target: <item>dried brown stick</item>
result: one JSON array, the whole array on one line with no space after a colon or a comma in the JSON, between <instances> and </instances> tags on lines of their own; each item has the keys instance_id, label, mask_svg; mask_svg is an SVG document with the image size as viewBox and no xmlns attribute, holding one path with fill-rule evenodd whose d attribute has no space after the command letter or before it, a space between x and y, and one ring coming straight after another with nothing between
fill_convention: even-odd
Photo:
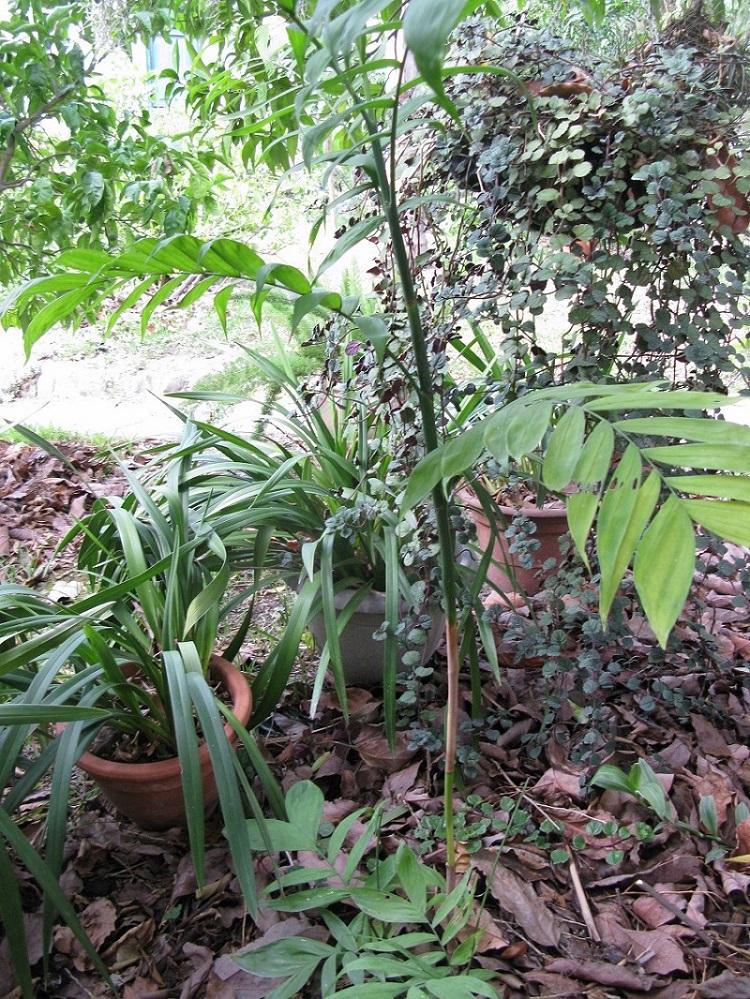
<instances>
[{"instance_id":1,"label":"dried brown stick","mask_svg":"<svg viewBox=\"0 0 750 999\"><path fill-rule=\"evenodd\" d=\"M582 916L591 938L595 943L601 943L601 938L595 924L593 916L578 870L575 860L571 857L569 861L569 866L570 876Z\"/></svg>"}]
</instances>

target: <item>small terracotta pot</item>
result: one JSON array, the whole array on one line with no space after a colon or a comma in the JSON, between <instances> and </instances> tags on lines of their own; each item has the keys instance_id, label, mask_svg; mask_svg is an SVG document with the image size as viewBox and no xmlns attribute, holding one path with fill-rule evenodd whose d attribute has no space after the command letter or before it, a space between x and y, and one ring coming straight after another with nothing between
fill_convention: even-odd
<instances>
[{"instance_id":1,"label":"small terracotta pot","mask_svg":"<svg viewBox=\"0 0 750 999\"><path fill-rule=\"evenodd\" d=\"M715 196L709 194L707 201L710 208L715 212L717 223L720 228L727 227L735 234L740 234L746 231L750 225L750 200L747 194L739 190L737 172L738 160L723 146L718 153L707 156L707 165L714 170L720 167L725 167L729 174L726 178L713 178L719 189L717 193L733 202L731 205L715 208ZM716 137L713 141L719 141Z\"/></svg>"},{"instance_id":2,"label":"small terracotta pot","mask_svg":"<svg viewBox=\"0 0 750 999\"><path fill-rule=\"evenodd\" d=\"M492 526L474 493L468 489L463 489L457 494L476 525L478 545L482 552L492 548L493 553L486 580L499 591L507 593L522 591L528 595L533 595L541 589L543 582L539 570L544 563L551 559L558 565L560 560L559 540L568 530L566 509L529 506L516 507L500 505L498 509L504 521L500 520ZM535 522L536 530L532 537L541 544L533 553L534 567L530 569L521 565L518 554L508 551L510 543L504 533L508 525L518 515Z\"/></svg>"},{"instance_id":3,"label":"small terracotta pot","mask_svg":"<svg viewBox=\"0 0 750 999\"><path fill-rule=\"evenodd\" d=\"M85 751L77 762L78 767L94 779L104 796L124 815L143 830L161 830L186 825L186 819L181 777L181 765L178 758L149 763L123 763L107 760ZM252 709L252 696L246 677L230 663L218 656L211 656L209 669L212 675L220 680L231 695L233 712L243 725L247 725ZM218 804L218 793L208 747L204 742L199 748L199 754L205 810L208 815ZM223 727L231 746L237 742L237 735L228 723Z\"/></svg>"}]
</instances>

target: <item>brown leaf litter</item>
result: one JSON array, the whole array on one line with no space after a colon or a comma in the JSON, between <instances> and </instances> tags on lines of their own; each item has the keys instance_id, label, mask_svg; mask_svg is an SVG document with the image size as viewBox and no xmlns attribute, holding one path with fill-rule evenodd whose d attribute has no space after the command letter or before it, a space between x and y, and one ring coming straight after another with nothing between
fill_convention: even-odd
<instances>
[{"instance_id":1,"label":"brown leaf litter","mask_svg":"<svg viewBox=\"0 0 750 999\"><path fill-rule=\"evenodd\" d=\"M635 637L609 687L585 696L567 680L515 661L515 650L497 681L487 670L482 692L484 712L494 723L463 736L463 749L474 749L473 768L466 765L458 805L466 835L461 843L462 860L475 877L478 924L484 932L475 961L494 972L494 984L503 999L568 996L685 999L750 998L750 699L746 608L737 576L712 572L696 580L699 602L680 621L681 644L666 661L656 659L652 640L633 610ZM329 938L315 912L288 915L264 908L256 925L248 918L216 815L208 823L206 888L198 891L183 832L142 833L106 808L82 778L73 800L62 882L125 999L264 999L278 983L240 971L230 954L293 934ZM408 723L400 730L396 755L389 753L382 728L382 703L374 691L352 690L348 726L332 691L324 693L317 718L309 720L303 685L296 683L258 737L263 753L285 789L301 779L315 780L326 796L325 821L334 824L361 806L384 800L400 809L381 831L378 848L391 852L403 840L431 864L444 864L444 841L440 834L442 759L440 747L418 748ZM40 566L89 497L107 488L113 471L92 451L65 451L83 469L83 479L15 445L0 445L0 540L16 563L29 543ZM622 793L585 788L596 766L585 741L592 725L581 713L589 706L609 733L595 752L626 771L641 757L655 769L674 809L674 820L662 824L645 805ZM72 999L109 994L68 929L56 926L47 984L38 983L38 999ZM19 871L35 975L42 973L40 894L29 876ZM434 675L420 683L418 707L439 731L432 706L445 702L444 660L437 654ZM14 995L5 943L0 944L0 996ZM24 816L26 835L37 836L44 788ZM273 877L266 857L255 858L259 890ZM344 862L360 825L341 848ZM719 844L706 823L714 813ZM462 708L467 719L472 708L467 692ZM550 716L550 698L556 697L559 709ZM699 609L702 632L690 617Z\"/></svg>"}]
</instances>

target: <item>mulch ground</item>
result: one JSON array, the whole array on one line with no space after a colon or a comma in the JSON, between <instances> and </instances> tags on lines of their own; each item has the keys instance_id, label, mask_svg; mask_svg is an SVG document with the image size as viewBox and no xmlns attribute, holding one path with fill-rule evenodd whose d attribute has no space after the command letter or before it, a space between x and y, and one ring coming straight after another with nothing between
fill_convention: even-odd
<instances>
[{"instance_id":1,"label":"mulch ground","mask_svg":"<svg viewBox=\"0 0 750 999\"><path fill-rule=\"evenodd\" d=\"M710 563L699 579L669 655L661 657L634 604L623 613L627 630L595 647L608 681L592 688L592 640L562 596L558 604L569 627L559 642L559 663L574 663L568 671L550 669L550 658L523 662L524 615L500 607L496 627L503 665L499 680L488 669L482 691L484 723L471 728L468 690L464 703L460 824L462 866L475 872L478 898L487 897L477 963L494 970L496 988L505 998L571 996L741 999L750 996L750 658L745 552L731 550L737 571ZM263 909L257 925L247 917L222 837L219 816L209 819L206 887L198 891L183 832L143 833L114 813L81 776L74 792L62 882L125 999L263 999L277 983L240 971L230 954L285 934L305 932L316 919ZM421 680L416 702L404 709L395 755L389 752L382 730L382 705L378 691L351 690L348 725L332 693L324 694L316 719L308 718L305 683L295 684L257 739L284 788L301 779L314 779L327 797L325 819L334 823L361 806L387 800L399 814L381 832L380 849L391 850L404 839L430 864L442 864L440 709L444 699L444 658L437 652L432 675ZM115 471L96 450L74 445L64 451L84 477L27 446L0 444L0 553L5 579L47 586L62 568L48 558L61 534L97 493L108 491ZM37 987L39 998L106 996L107 990L64 925L55 930L49 977ZM626 772L641 757L654 768L672 811L667 822L626 793L591 788L586 785L599 761L618 765ZM21 873L29 935L41 977L41 918L39 893L31 880ZM29 838L39 840L46 797L42 787L37 800L26 802L21 820ZM0 946L0 996L14 995L5 943ZM535 611L544 620L552 598L540 596ZM267 876L263 857L256 858L260 884Z\"/></svg>"}]
</instances>

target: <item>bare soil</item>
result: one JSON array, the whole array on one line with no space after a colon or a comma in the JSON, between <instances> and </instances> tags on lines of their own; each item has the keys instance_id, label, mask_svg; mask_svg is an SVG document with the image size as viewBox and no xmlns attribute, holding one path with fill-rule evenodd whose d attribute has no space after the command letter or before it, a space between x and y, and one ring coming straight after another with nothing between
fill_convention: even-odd
<instances>
[{"instance_id":1,"label":"bare soil","mask_svg":"<svg viewBox=\"0 0 750 999\"><path fill-rule=\"evenodd\" d=\"M0 366L0 425L19 423L39 430L54 438L62 433L124 441L179 438L183 423L170 407L233 427L251 426L260 408L251 402L223 408L214 403L195 403L173 397L174 393L192 391L203 376L222 370L242 353L236 345L220 337L158 336L143 344L132 335L104 338L89 330L74 334L63 332L48 335L36 345L30 359L26 360L19 331L1 332L3 362Z\"/></svg>"}]
</instances>

